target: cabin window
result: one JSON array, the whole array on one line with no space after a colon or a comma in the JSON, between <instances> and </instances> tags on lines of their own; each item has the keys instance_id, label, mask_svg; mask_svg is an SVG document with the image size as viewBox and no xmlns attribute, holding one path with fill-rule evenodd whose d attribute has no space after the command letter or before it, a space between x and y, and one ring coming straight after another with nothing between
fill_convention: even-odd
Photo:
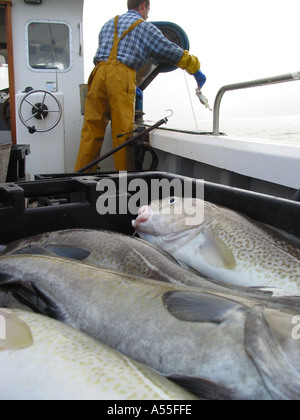
<instances>
[{"instance_id":1,"label":"cabin window","mask_svg":"<svg viewBox=\"0 0 300 420\"><path fill-rule=\"evenodd\" d=\"M71 52L71 28L67 23L50 21L30 21L27 25L26 33L27 59L27 64L31 70L43 72L64 72L69 71L72 65Z\"/></svg>"}]
</instances>

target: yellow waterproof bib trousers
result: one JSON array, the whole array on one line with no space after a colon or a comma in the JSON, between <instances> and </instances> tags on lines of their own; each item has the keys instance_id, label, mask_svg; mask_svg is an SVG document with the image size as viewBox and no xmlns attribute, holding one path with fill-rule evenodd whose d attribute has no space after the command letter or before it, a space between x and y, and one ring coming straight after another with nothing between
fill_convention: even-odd
<instances>
[{"instance_id":1,"label":"yellow waterproof bib trousers","mask_svg":"<svg viewBox=\"0 0 300 420\"><path fill-rule=\"evenodd\" d=\"M105 131L110 118L112 122L112 129L113 147L115 148L122 144L127 140L126 136L119 138L116 137L121 134L133 131L134 127L136 84L136 71L117 61L118 46L120 41L124 37L141 23L143 19L137 21L118 38L117 26L119 17L115 17L115 29L113 46L108 60L98 63L90 76L88 84L89 88L86 100L85 113L85 117L81 137L81 142L76 164L75 171L79 170L99 157L105 134ZM115 171L133 170L133 158L129 148L125 148L114 154ZM97 171L97 165L96 165L89 171Z\"/></svg>"}]
</instances>

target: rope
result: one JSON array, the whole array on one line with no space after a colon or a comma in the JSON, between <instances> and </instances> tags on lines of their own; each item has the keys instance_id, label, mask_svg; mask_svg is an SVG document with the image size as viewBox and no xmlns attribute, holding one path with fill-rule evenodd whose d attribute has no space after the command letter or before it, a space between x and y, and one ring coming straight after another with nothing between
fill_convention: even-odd
<instances>
[{"instance_id":1,"label":"rope","mask_svg":"<svg viewBox=\"0 0 300 420\"><path fill-rule=\"evenodd\" d=\"M199 131L199 130L198 126L195 112L193 104L191 95L188 84L186 72L183 72L184 76L187 89L188 93L191 106L193 115L194 116L194 120L197 131Z\"/></svg>"}]
</instances>

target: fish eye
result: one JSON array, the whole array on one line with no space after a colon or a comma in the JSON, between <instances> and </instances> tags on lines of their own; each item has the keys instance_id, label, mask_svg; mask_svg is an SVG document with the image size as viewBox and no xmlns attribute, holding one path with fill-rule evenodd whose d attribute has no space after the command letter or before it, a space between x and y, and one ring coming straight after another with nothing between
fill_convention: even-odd
<instances>
[{"instance_id":1,"label":"fish eye","mask_svg":"<svg viewBox=\"0 0 300 420\"><path fill-rule=\"evenodd\" d=\"M169 204L174 204L176 202L176 198L172 197L171 199L170 197Z\"/></svg>"}]
</instances>

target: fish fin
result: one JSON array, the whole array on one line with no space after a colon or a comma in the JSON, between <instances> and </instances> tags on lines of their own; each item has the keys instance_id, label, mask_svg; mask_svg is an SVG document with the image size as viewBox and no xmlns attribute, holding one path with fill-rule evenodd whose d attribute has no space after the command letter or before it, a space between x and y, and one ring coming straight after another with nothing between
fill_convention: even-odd
<instances>
[{"instance_id":1,"label":"fish fin","mask_svg":"<svg viewBox=\"0 0 300 420\"><path fill-rule=\"evenodd\" d=\"M229 312L241 307L242 306L228 299L203 293L184 291L171 291L173 292L168 292L163 295L163 301L165 306L171 315L180 320L191 322L211 322L219 324L224 321Z\"/></svg>"},{"instance_id":2,"label":"fish fin","mask_svg":"<svg viewBox=\"0 0 300 420\"><path fill-rule=\"evenodd\" d=\"M22 283L22 279L15 273L14 274L10 273L6 273L5 271L1 271L1 266L0 269L0 288L7 292L4 298L0 305L6 306L6 301L7 295L12 294L14 298L18 300L21 303L29 307L34 310L36 308L28 304L29 297L34 296L34 292L31 287L31 282ZM26 295L26 299L22 300L22 295ZM5 268L2 269L5 270Z\"/></svg>"},{"instance_id":3,"label":"fish fin","mask_svg":"<svg viewBox=\"0 0 300 420\"><path fill-rule=\"evenodd\" d=\"M271 396L276 400L282 399L289 400L299 400L300 396L300 344L296 337L292 336L295 331L294 316L292 314L268 308L256 307L248 314L245 325L245 347L249 356L253 361L261 376Z\"/></svg>"},{"instance_id":4,"label":"fish fin","mask_svg":"<svg viewBox=\"0 0 300 420\"><path fill-rule=\"evenodd\" d=\"M29 246L22 248L18 249L11 254L12 255L38 255L55 257L56 255L50 251L43 247L37 246Z\"/></svg>"},{"instance_id":5,"label":"fish fin","mask_svg":"<svg viewBox=\"0 0 300 420\"><path fill-rule=\"evenodd\" d=\"M46 311L45 310L47 306L47 304L42 301L34 292L21 286L13 286L11 290L11 292L14 298L22 305L24 305L29 308L33 311L39 313L43 315L47 315Z\"/></svg>"},{"instance_id":6,"label":"fish fin","mask_svg":"<svg viewBox=\"0 0 300 420\"><path fill-rule=\"evenodd\" d=\"M36 309L42 313L50 317L60 321L65 322L72 326L71 324L71 320L67 312L63 310L55 300L49 296L40 288L38 284L32 282L32 288L34 289L37 299L32 303L36 305Z\"/></svg>"},{"instance_id":7,"label":"fish fin","mask_svg":"<svg viewBox=\"0 0 300 420\"><path fill-rule=\"evenodd\" d=\"M10 311L0 310L0 350L18 350L23 349L29 347L33 345L33 339L30 327L14 313Z\"/></svg>"},{"instance_id":8,"label":"fish fin","mask_svg":"<svg viewBox=\"0 0 300 420\"><path fill-rule=\"evenodd\" d=\"M204 241L200 248L200 252L206 262L212 266L220 268L224 268L228 270L232 270L236 268L236 261L234 256L232 252L222 240L218 238L216 234L211 231L207 229L203 230Z\"/></svg>"},{"instance_id":9,"label":"fish fin","mask_svg":"<svg viewBox=\"0 0 300 420\"><path fill-rule=\"evenodd\" d=\"M191 377L179 375L171 375L166 377L178 385L184 388L201 399L216 400L230 400L233 398L234 394L233 390L231 390L218 383L212 381L206 378L196 377Z\"/></svg>"},{"instance_id":10,"label":"fish fin","mask_svg":"<svg viewBox=\"0 0 300 420\"><path fill-rule=\"evenodd\" d=\"M86 250L86 249L73 246L69 245L61 245L52 244L45 246L29 246L19 249L12 253L12 255L38 255L54 257L59 257L77 260L82 261L86 259L90 255L90 251Z\"/></svg>"},{"instance_id":11,"label":"fish fin","mask_svg":"<svg viewBox=\"0 0 300 420\"><path fill-rule=\"evenodd\" d=\"M29 281L23 282L21 278L16 275L0 271L0 286L2 289L6 289L12 292L13 296L21 303L27 306L36 312L46 315L52 316L52 312L57 314L57 319L65 320L61 314L58 307L57 309L53 302L49 299L47 295L43 293L39 288L36 283Z\"/></svg>"},{"instance_id":12,"label":"fish fin","mask_svg":"<svg viewBox=\"0 0 300 420\"><path fill-rule=\"evenodd\" d=\"M57 256L64 258L73 259L73 260L82 261L89 257L91 253L89 250L82 248L70 245L50 244L45 247L46 249Z\"/></svg>"},{"instance_id":13,"label":"fish fin","mask_svg":"<svg viewBox=\"0 0 300 420\"><path fill-rule=\"evenodd\" d=\"M29 309L27 305L23 306L25 305L18 299L13 295L13 290L9 290L5 292L4 293L1 300L1 290L0 293L0 308L13 309L19 309L28 311Z\"/></svg>"}]
</instances>

